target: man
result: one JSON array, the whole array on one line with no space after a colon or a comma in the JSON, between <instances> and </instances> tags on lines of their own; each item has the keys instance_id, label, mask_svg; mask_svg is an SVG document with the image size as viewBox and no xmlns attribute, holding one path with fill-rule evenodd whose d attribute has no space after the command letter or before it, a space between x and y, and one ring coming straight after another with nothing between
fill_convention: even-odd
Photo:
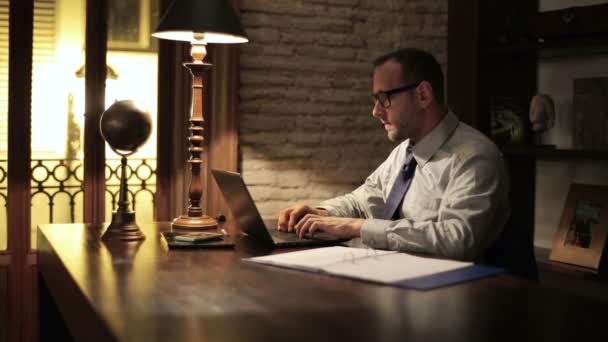
<instances>
[{"instance_id":1,"label":"man","mask_svg":"<svg viewBox=\"0 0 608 342\"><path fill-rule=\"evenodd\" d=\"M415 49L402 49L378 58L374 63L373 84L374 105L372 115L379 120L386 130L389 139L400 143L389 156L367 179L364 184L349 194L325 201L316 207L298 204L282 210L279 216L279 229L298 233L301 237L322 230L343 238L358 238L369 247L411 252L429 253L454 259L469 260L477 259L499 235L508 217L507 179L502 155L493 143L481 133L461 122L446 107L443 90L443 75L439 64L431 54Z\"/></svg>"}]
</instances>

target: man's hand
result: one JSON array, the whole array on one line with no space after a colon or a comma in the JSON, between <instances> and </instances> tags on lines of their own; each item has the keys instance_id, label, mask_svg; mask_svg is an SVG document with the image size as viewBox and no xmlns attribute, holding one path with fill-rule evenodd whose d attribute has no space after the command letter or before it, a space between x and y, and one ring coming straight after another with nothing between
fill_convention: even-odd
<instances>
[{"instance_id":1,"label":"man's hand","mask_svg":"<svg viewBox=\"0 0 608 342\"><path fill-rule=\"evenodd\" d=\"M318 231L323 231L340 238L355 238L360 236L361 227L365 219L359 218L349 218L337 217L321 216L313 214L307 214L296 224L295 229L296 233L302 238L306 236L313 236L314 233Z\"/></svg>"},{"instance_id":2,"label":"man's hand","mask_svg":"<svg viewBox=\"0 0 608 342\"><path fill-rule=\"evenodd\" d=\"M278 224L278 229L282 231L295 232L294 226L295 227L299 220L307 214L312 214L320 216L327 216L328 212L323 209L312 208L306 205L302 204L296 204L281 211L279 215Z\"/></svg>"}]
</instances>

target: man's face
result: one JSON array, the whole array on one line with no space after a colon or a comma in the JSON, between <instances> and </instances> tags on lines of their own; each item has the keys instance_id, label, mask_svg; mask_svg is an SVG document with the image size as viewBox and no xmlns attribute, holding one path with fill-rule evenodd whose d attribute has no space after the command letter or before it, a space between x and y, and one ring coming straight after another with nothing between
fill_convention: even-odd
<instances>
[{"instance_id":1,"label":"man's face","mask_svg":"<svg viewBox=\"0 0 608 342\"><path fill-rule=\"evenodd\" d=\"M415 96L416 88L390 95L390 106L384 108L377 100L374 105L372 115L380 120L387 132L389 140L394 141L402 141L416 135L420 122L420 111L416 103ZM376 67L373 76L373 94L380 92L384 92L410 84L403 81L401 64L393 60L388 61Z\"/></svg>"}]
</instances>

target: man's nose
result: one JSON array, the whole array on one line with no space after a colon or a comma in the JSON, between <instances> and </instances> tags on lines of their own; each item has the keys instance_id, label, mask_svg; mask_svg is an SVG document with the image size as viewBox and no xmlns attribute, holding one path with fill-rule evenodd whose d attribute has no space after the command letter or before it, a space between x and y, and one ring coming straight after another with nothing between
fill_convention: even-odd
<instances>
[{"instance_id":1,"label":"man's nose","mask_svg":"<svg viewBox=\"0 0 608 342\"><path fill-rule=\"evenodd\" d=\"M381 117L384 113L384 108L383 108L378 100L377 99L374 103L373 109L372 112L372 116L377 118Z\"/></svg>"}]
</instances>

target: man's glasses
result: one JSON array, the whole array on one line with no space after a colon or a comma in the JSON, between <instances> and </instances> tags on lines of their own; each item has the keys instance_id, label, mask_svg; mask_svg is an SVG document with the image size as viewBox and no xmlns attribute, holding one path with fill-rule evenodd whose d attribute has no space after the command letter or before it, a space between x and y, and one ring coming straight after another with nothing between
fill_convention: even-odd
<instances>
[{"instance_id":1,"label":"man's glasses","mask_svg":"<svg viewBox=\"0 0 608 342\"><path fill-rule=\"evenodd\" d=\"M374 102L378 101L383 108L387 108L391 106L390 97L396 94L414 89L419 86L420 82L415 83L407 85L397 88L385 91L381 91L377 93L372 95Z\"/></svg>"}]
</instances>

